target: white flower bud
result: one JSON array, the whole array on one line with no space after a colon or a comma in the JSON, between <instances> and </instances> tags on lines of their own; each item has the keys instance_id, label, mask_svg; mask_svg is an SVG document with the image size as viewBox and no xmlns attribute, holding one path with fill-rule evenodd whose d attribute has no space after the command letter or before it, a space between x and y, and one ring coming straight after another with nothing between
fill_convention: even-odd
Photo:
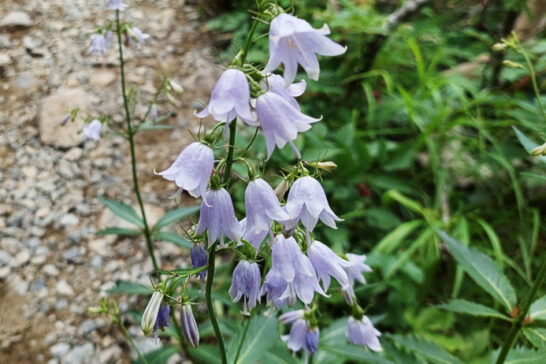
<instances>
[{"instance_id":1,"label":"white flower bud","mask_svg":"<svg viewBox=\"0 0 546 364\"><path fill-rule=\"evenodd\" d=\"M171 79L169 79L169 85L171 89L175 92L179 94L183 93L184 89L183 88L180 84L175 81Z\"/></svg>"},{"instance_id":2,"label":"white flower bud","mask_svg":"<svg viewBox=\"0 0 546 364\"><path fill-rule=\"evenodd\" d=\"M161 303L163 299L164 295L161 291L154 291L150 300L143 314L141 324L142 329L144 334L147 335L153 331L158 314Z\"/></svg>"},{"instance_id":3,"label":"white flower bud","mask_svg":"<svg viewBox=\"0 0 546 364\"><path fill-rule=\"evenodd\" d=\"M544 144L533 149L530 154L533 156L542 156L546 155L546 143L544 143Z\"/></svg>"},{"instance_id":4,"label":"white flower bud","mask_svg":"<svg viewBox=\"0 0 546 364\"><path fill-rule=\"evenodd\" d=\"M283 179L279 185L274 189L276 195L280 202L283 199L285 194L288 189L288 181L285 179Z\"/></svg>"}]
</instances>

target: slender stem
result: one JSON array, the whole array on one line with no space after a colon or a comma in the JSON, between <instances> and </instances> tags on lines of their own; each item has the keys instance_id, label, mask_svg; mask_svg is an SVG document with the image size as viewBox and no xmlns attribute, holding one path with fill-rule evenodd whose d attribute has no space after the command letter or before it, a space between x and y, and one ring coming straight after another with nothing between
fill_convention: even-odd
<instances>
[{"instance_id":1,"label":"slender stem","mask_svg":"<svg viewBox=\"0 0 546 364\"><path fill-rule=\"evenodd\" d=\"M517 315L514 321L497 359L495 364L503 364L512 346L514 341L518 335L520 330L522 327L525 319L526 319L529 308L539 288L543 281L546 277L546 260L545 258L534 283L526 298L522 303Z\"/></svg>"},{"instance_id":2,"label":"slender stem","mask_svg":"<svg viewBox=\"0 0 546 364\"><path fill-rule=\"evenodd\" d=\"M524 57L528 67L532 81L534 92L536 96L537 102L543 118L546 120L546 114L540 99L540 92L538 86L534 69L530 60L526 52L522 49L521 48L520 52L523 56Z\"/></svg>"},{"instance_id":3,"label":"slender stem","mask_svg":"<svg viewBox=\"0 0 546 364\"><path fill-rule=\"evenodd\" d=\"M236 120L233 120L230 125L229 130L229 139L228 152L226 162L223 179L223 184L228 184L230 179L231 169L233 162L233 157L235 145L235 140L237 124Z\"/></svg>"},{"instance_id":4,"label":"slender stem","mask_svg":"<svg viewBox=\"0 0 546 364\"><path fill-rule=\"evenodd\" d=\"M209 247L208 266L205 296L211 322L216 336L218 341L218 345L220 353L222 363L227 364L227 359L225 349L224 342L219 326L214 310L213 306L212 297L212 286L215 267L215 256L217 243L215 242Z\"/></svg>"},{"instance_id":5,"label":"slender stem","mask_svg":"<svg viewBox=\"0 0 546 364\"><path fill-rule=\"evenodd\" d=\"M243 334L239 343L234 363L237 363L243 344L246 338L247 333L250 325L251 319L252 321L252 316L250 316L247 320L244 330Z\"/></svg>"},{"instance_id":6,"label":"slender stem","mask_svg":"<svg viewBox=\"0 0 546 364\"><path fill-rule=\"evenodd\" d=\"M118 42L120 67L122 93L125 111L125 117L128 130L128 140L130 144L131 161L133 185L134 185L134 191L137 197L142 216L144 227L144 233L146 240L147 248L151 258L155 271L159 269L155 255L150 231L147 220L143 203L140 192L136 167L136 158L133 127L131 120L131 116L129 110L129 104L126 92L125 79L123 50L123 46L121 34L120 23L119 10L116 10L116 25Z\"/></svg>"},{"instance_id":7,"label":"slender stem","mask_svg":"<svg viewBox=\"0 0 546 364\"><path fill-rule=\"evenodd\" d=\"M119 325L121 330L129 342L131 346L135 351L140 360L145 364L149 364L147 360L142 354L138 348L130 334L123 323L123 322L120 316L119 319Z\"/></svg>"}]
</instances>

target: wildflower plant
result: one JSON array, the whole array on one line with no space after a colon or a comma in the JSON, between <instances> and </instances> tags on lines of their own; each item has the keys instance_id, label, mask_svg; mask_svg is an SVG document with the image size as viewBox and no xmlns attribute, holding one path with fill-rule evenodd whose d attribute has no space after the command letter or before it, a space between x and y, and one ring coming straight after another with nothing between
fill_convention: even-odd
<instances>
[{"instance_id":1,"label":"wildflower plant","mask_svg":"<svg viewBox=\"0 0 546 364\"><path fill-rule=\"evenodd\" d=\"M143 235L153 264L153 287L141 318L142 334L160 336L169 325L186 355L198 359L200 350L210 350L222 363L257 362L280 337L289 350L307 360L320 349L321 315L319 302L343 296L352 315L344 321L348 342L376 351L381 351L380 334L359 304L354 289L355 280L365 284L363 273L372 271L365 263L366 256L332 251L327 241L321 242L315 239L315 229L324 225L332 229L344 221L333 210L321 185L322 173L337 167L332 161L303 161L294 141L322 119L303 114L297 99L306 89L305 81L295 81L299 64L311 80L319 80L320 70L317 55L334 56L343 54L346 48L330 39L328 26L317 29L272 1L261 0L254 14L254 19L244 46L227 66L212 90L208 104L194 115L198 118L212 117L217 123L182 150L168 169L155 173L179 187L178 196L185 191L194 198L201 198L200 207L184 207L168 212L152 227L147 221L136 172L135 135L140 132L170 127L160 123L164 119L157 107L158 97L163 96L176 106L175 94L184 90L170 78L165 77L143 116L134 114L135 92L125 84L123 48L143 44L148 35L132 24L122 22L121 13L131 4L120 1L108 1L107 8L115 12L115 20L95 31L91 37L90 53L105 54L113 48L111 40L117 38L125 121L122 125L107 114L89 118L82 132L88 138L95 140L109 133L125 137L129 143L134 191L140 208L140 216L129 205L100 196L101 201L113 212L134 225L135 229L107 228L98 234ZM220 306L213 303L213 291L218 252L223 259L233 259L229 290L214 293L229 296L240 308L241 330L231 337L227 348L217 317ZM190 287L199 279L205 282L204 299L218 349L198 348L200 334L192 306L203 299ZM166 240L187 248L180 253L191 258L192 268L161 270L155 255L154 244ZM274 190L264 171L270 157L287 143L292 148L296 162L291 166L284 166L282 180ZM270 49L267 66L247 63L248 52L258 36L258 24L267 24ZM198 223L186 230L184 236L165 231L165 227L198 210ZM265 138L267 160L258 159L250 151L259 133ZM247 128L251 137L246 148L240 149L234 144L239 127ZM238 214L234 206L238 204L234 190L245 184L244 201L245 213ZM281 337L275 316L281 312L279 322L284 325L292 324ZM235 164L247 169L246 176L232 173ZM251 343L258 339L262 341L257 347Z\"/></svg>"}]
</instances>

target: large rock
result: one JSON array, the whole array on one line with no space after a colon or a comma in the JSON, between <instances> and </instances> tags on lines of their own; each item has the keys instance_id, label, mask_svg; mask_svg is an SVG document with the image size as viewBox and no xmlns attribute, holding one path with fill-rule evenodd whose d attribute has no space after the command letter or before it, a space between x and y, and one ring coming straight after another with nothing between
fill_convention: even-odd
<instances>
[{"instance_id":1,"label":"large rock","mask_svg":"<svg viewBox=\"0 0 546 364\"><path fill-rule=\"evenodd\" d=\"M29 27L33 25L33 23L30 17L27 13L19 11L12 11L5 16L0 22L0 27L13 28L22 28Z\"/></svg>"},{"instance_id":2,"label":"large rock","mask_svg":"<svg viewBox=\"0 0 546 364\"><path fill-rule=\"evenodd\" d=\"M103 69L99 69L93 71L89 79L89 82L91 85L103 88L108 87L116 81L117 77L116 73L112 71Z\"/></svg>"},{"instance_id":3,"label":"large rock","mask_svg":"<svg viewBox=\"0 0 546 364\"><path fill-rule=\"evenodd\" d=\"M74 122L68 122L62 127L60 123L73 107L80 109L79 115L84 115L85 111L89 109L91 104L89 95L82 88L76 88L60 92L57 94L47 97L41 101L39 115L39 129L41 141L45 144L63 148L73 147L83 142L85 137L77 132L81 129L83 124L80 117Z\"/></svg>"}]
</instances>

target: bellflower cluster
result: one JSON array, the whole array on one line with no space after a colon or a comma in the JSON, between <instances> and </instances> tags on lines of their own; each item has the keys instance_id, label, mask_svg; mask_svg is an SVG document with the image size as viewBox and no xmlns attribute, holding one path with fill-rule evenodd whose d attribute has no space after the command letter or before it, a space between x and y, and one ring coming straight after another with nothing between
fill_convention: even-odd
<instances>
[{"instance_id":1,"label":"bellflower cluster","mask_svg":"<svg viewBox=\"0 0 546 364\"><path fill-rule=\"evenodd\" d=\"M288 335L285 335L280 338L287 343L287 347L294 352L301 350L302 348L310 354L314 354L318 348L319 338L319 331L317 327L313 327L308 320L305 319L305 314L303 310L296 310L298 311L287 312L279 317L280 322L284 324L292 323L292 326Z\"/></svg>"}]
</instances>

